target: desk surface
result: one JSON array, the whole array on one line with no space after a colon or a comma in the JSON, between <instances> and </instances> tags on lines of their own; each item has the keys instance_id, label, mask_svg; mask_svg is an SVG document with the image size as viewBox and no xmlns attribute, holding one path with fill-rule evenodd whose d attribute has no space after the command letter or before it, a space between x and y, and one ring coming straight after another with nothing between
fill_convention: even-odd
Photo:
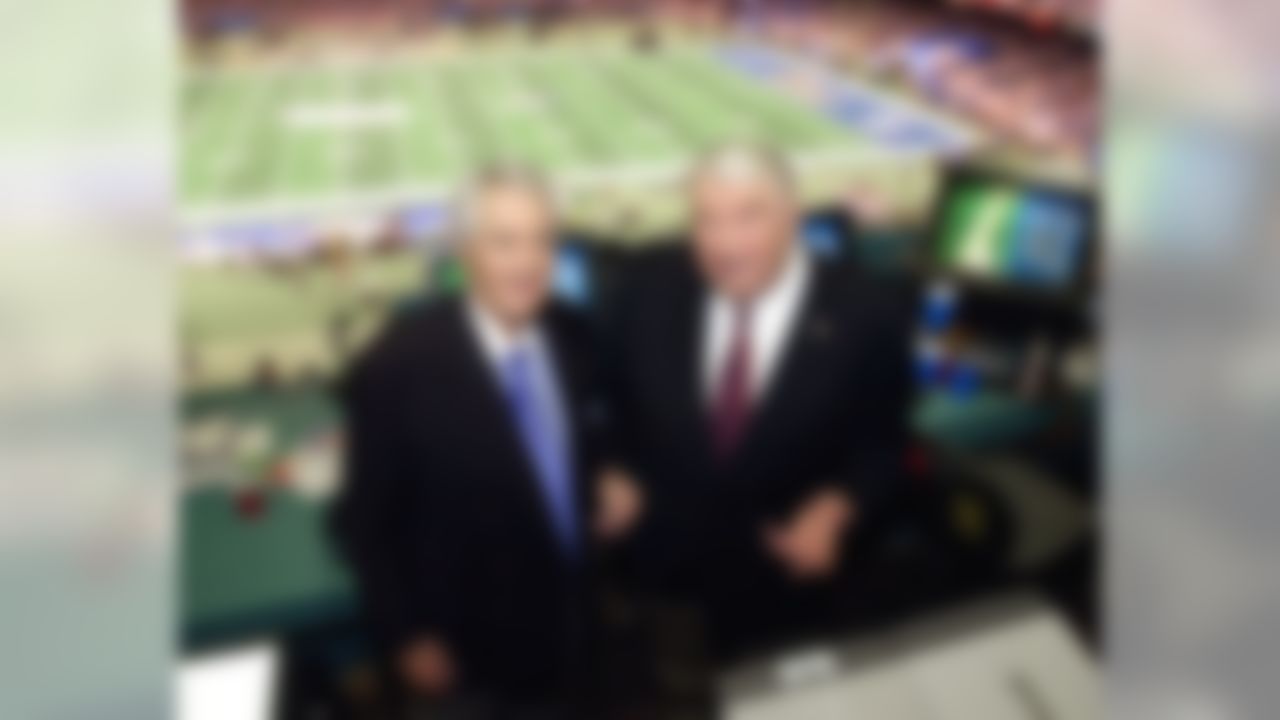
<instances>
[{"instance_id":1,"label":"desk surface","mask_svg":"<svg viewBox=\"0 0 1280 720\"><path fill-rule=\"evenodd\" d=\"M324 506L283 491L268 491L262 515L247 521L237 513L233 495L213 488L190 493L184 502L185 535L182 572L184 636L187 644L198 645L228 638L251 636L295 628L350 611L352 604L349 580L324 535Z\"/></svg>"},{"instance_id":2,"label":"desk surface","mask_svg":"<svg viewBox=\"0 0 1280 720\"><path fill-rule=\"evenodd\" d=\"M265 488L261 512L249 518L236 511L236 483L243 481L253 484L251 476L230 483L196 484L188 488L183 497L182 598L182 635L188 647L285 631L349 612L353 606L350 583L325 533L327 504L285 488ZM316 433L331 430L338 419L324 390L316 388L299 391L240 390L205 394L187 400L185 419L264 423L271 427L271 442L262 460L237 466L237 471L246 476L261 475L273 459Z\"/></svg>"},{"instance_id":3,"label":"desk surface","mask_svg":"<svg viewBox=\"0 0 1280 720\"><path fill-rule=\"evenodd\" d=\"M721 681L720 692L729 720L777 720L794 717L821 718L848 717L848 708L862 708L866 716L886 720L959 720L977 717L993 720L1052 717L1064 720L1086 720L1097 717L1100 686L1097 664L1053 607L1030 596L1015 595L993 598L933 615L894 629L762 659L729 672Z\"/></svg>"}]
</instances>

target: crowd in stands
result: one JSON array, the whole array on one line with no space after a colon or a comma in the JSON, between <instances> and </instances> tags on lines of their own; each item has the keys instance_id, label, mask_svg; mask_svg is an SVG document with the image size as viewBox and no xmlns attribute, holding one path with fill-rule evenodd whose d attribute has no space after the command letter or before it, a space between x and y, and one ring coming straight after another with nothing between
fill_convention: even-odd
<instances>
[{"instance_id":1,"label":"crowd in stands","mask_svg":"<svg viewBox=\"0 0 1280 720\"><path fill-rule=\"evenodd\" d=\"M701 27L717 25L821 57L850 70L870 75L911 91L936 106L970 119L998 136L1032 147L1090 158L1096 153L1100 100L1097 55L1086 27L1091 0L1054 0L1055 14L1019 12L1019 3L972 0L941 2L769 0L388 0L186 0L185 18L190 33L202 37L243 30L270 32L303 24L351 32L359 27L436 27L446 24L479 24L511 18L552 23L568 18L609 17Z\"/></svg>"},{"instance_id":2,"label":"crowd in stands","mask_svg":"<svg viewBox=\"0 0 1280 720\"><path fill-rule=\"evenodd\" d=\"M844 67L905 86L933 104L969 118L999 134L1034 147L1090 155L1096 146L1099 123L1099 70L1092 40L1075 26L1046 27L1016 15L993 13L985 9L931 4L875 2L811 5L803 12L777 10L746 21L772 41L821 56Z\"/></svg>"}]
</instances>

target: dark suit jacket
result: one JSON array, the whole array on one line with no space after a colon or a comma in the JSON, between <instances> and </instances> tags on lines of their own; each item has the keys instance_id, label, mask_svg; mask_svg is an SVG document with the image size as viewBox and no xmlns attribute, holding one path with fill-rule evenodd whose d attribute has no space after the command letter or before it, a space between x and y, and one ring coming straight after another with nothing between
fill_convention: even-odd
<instances>
[{"instance_id":1,"label":"dark suit jacket","mask_svg":"<svg viewBox=\"0 0 1280 720\"><path fill-rule=\"evenodd\" d=\"M634 558L645 577L668 587L711 582L736 574L747 583L780 576L761 548L758 529L765 520L782 518L820 486L844 487L857 501L862 523L872 522L898 481L904 448L910 379L907 291L864 276L850 267L814 263L808 294L771 382L756 408L736 455L726 463L714 459L700 371L701 325L706 291L686 249L662 249L638 260L621 301L612 358L618 454L636 471L650 495L650 514L636 535Z\"/></svg>"},{"instance_id":2,"label":"dark suit jacket","mask_svg":"<svg viewBox=\"0 0 1280 720\"><path fill-rule=\"evenodd\" d=\"M424 632L441 636L460 660L464 682L481 692L531 695L554 692L565 684L580 647L582 613L577 606L583 569L566 562L557 548L535 475L508 415L504 399L470 327L462 301L449 298L410 311L393 322L353 368L341 388L349 435L347 487L336 508L336 531L356 576L374 630L388 653ZM544 315L542 326L548 338L575 439L578 487L593 463L592 442L587 431L589 374L584 336L568 310L553 306ZM586 509L587 497L579 492L580 508Z\"/></svg>"}]
</instances>

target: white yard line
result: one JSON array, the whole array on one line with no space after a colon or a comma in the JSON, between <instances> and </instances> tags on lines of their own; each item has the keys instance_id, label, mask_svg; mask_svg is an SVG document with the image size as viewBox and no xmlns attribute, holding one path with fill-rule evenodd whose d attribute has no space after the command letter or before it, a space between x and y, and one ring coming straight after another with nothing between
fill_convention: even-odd
<instances>
[{"instance_id":1,"label":"white yard line","mask_svg":"<svg viewBox=\"0 0 1280 720\"><path fill-rule=\"evenodd\" d=\"M467 153L463 139L452 124L448 122L445 114L436 110L442 105L439 78L433 71L428 71L426 63L419 66L423 74L421 78L414 78L410 85L410 104L411 112L415 118L421 113L431 113L434 119L432 124L438 128L434 148L440 155L449 155L448 159L440 158L444 162L453 162L459 155ZM422 174L414 171L406 178L401 189L407 192L412 192L415 185L415 178ZM417 132L416 122L411 122L407 132Z\"/></svg>"},{"instance_id":2,"label":"white yard line","mask_svg":"<svg viewBox=\"0 0 1280 720\"><path fill-rule=\"evenodd\" d=\"M274 75L255 85L251 97L242 104L236 116L236 121L226 138L217 141L222 153L214 166L214 179L213 184L215 196L224 196L235 173L248 159L246 154L251 143L250 139L261 121L271 122L270 117L264 120L263 116L271 96L282 79Z\"/></svg>"},{"instance_id":3,"label":"white yard line","mask_svg":"<svg viewBox=\"0 0 1280 720\"><path fill-rule=\"evenodd\" d=\"M539 115L539 124L552 130L556 134L543 138L544 142L555 138L552 144L556 148L556 152L569 157L569 165L576 167L585 162L591 163L590 152L582 147L581 140L572 130L572 121L567 120L561 110L559 98L551 91L535 82L523 68L519 70L511 69L510 74L526 94L537 99L533 113Z\"/></svg>"},{"instance_id":4,"label":"white yard line","mask_svg":"<svg viewBox=\"0 0 1280 720\"><path fill-rule=\"evenodd\" d=\"M282 118L268 118L282 146L278 153L279 163L272 169L269 196L278 196L290 192L290 180L294 173L293 164L299 160L300 148L305 145L298 137L299 129L290 127L281 132L277 126L283 122ZM285 93L284 104L281 109L287 112L290 105L298 100L297 93L299 83L310 83L310 79L299 72L284 76L278 82L280 92ZM309 91L309 86L303 88Z\"/></svg>"},{"instance_id":5,"label":"white yard line","mask_svg":"<svg viewBox=\"0 0 1280 720\"><path fill-rule=\"evenodd\" d=\"M394 181L389 184L397 189L405 188L411 183L414 173L414 167L412 155L413 151L411 134L414 130L417 109L411 96L406 98L401 95L401 89L405 80L398 70L394 75L394 94L404 106L404 118L398 127L390 130L395 141L395 166Z\"/></svg>"},{"instance_id":6,"label":"white yard line","mask_svg":"<svg viewBox=\"0 0 1280 720\"><path fill-rule=\"evenodd\" d=\"M349 196L356 188L353 169L354 136L350 129L339 130L332 133L329 156L335 180L333 193L335 200ZM353 92L356 67L352 64L344 63L335 70L335 76L338 81L337 91L342 104L350 104Z\"/></svg>"}]
</instances>

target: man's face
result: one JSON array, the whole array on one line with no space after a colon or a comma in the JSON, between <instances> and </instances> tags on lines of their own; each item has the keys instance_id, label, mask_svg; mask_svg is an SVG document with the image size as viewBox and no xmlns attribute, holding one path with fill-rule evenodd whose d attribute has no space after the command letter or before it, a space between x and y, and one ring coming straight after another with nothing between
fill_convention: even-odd
<instances>
[{"instance_id":1,"label":"man's face","mask_svg":"<svg viewBox=\"0 0 1280 720\"><path fill-rule=\"evenodd\" d=\"M555 250L554 220L545 202L534 193L519 188L496 188L485 191L477 201L471 234L464 243L463 256L470 290L489 311L508 323L523 322L535 316L549 297Z\"/></svg>"},{"instance_id":2,"label":"man's face","mask_svg":"<svg viewBox=\"0 0 1280 720\"><path fill-rule=\"evenodd\" d=\"M709 177L696 182L693 189L694 251L704 277L719 293L736 300L750 300L768 287L781 269L794 241L797 224L793 202L787 191L767 177L746 177L730 179Z\"/></svg>"}]
</instances>

